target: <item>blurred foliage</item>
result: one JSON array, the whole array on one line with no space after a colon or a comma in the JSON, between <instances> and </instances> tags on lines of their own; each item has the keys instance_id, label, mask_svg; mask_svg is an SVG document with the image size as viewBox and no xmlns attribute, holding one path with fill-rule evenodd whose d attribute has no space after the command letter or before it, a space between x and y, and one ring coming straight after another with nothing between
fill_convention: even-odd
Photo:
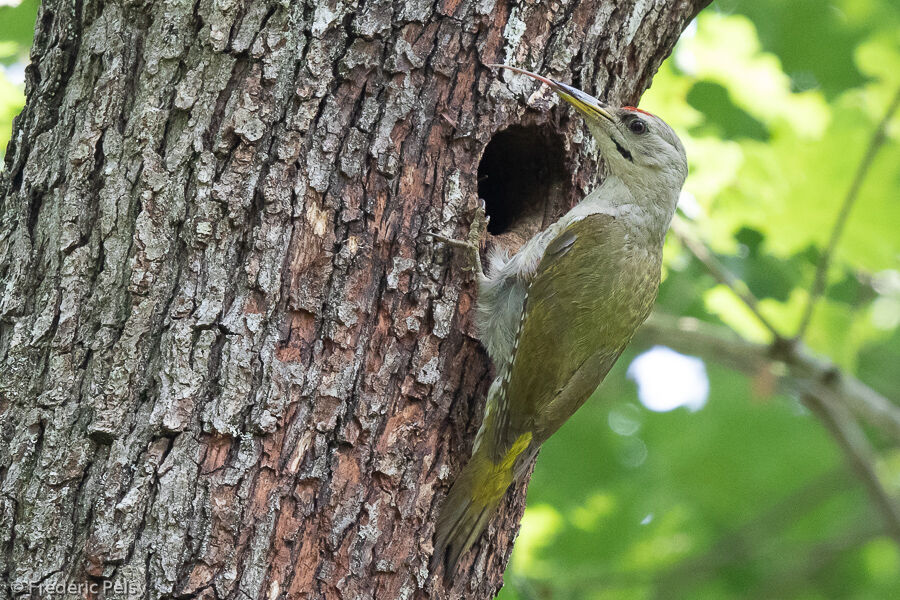
<instances>
[{"instance_id":1,"label":"blurred foliage","mask_svg":"<svg viewBox=\"0 0 900 600\"><path fill-rule=\"evenodd\" d=\"M709 398L704 408L653 412L643 406L625 372L641 347L623 357L592 400L543 447L530 486L525 517L500 600L575 599L883 599L900 597L900 549L883 532L882 520L830 434L796 399L772 393L770 385L708 363ZM894 0L730 0L714 2L689 28L641 101L641 107L664 116L682 135L692 167L681 212L727 267L744 280L761 301L763 313L789 336L797 330L818 261L871 136L900 84L900 5ZM827 289L805 337L809 346L896 401L900 383L900 118L895 117L852 211L829 271ZM670 236L658 310L727 325L750 340L766 342L771 338L743 305ZM900 492L900 455L883 445L878 468L888 489Z\"/></svg>"},{"instance_id":2,"label":"blurred foliage","mask_svg":"<svg viewBox=\"0 0 900 600\"><path fill-rule=\"evenodd\" d=\"M881 532L881 520L829 434L795 399L772 394L767 384L708 364L709 402L698 410L649 411L639 402L635 386L626 379L626 369L640 348L622 358L595 397L543 449L529 489L528 507L500 598L506 600L568 599L605 600L765 598L792 599L878 599L900 597L900 549ZM789 333L796 329L821 252L870 136L900 82L900 10L895 0L719 0L699 16L657 75L641 106L664 116L682 134L692 166L682 210L726 266L748 283L770 319ZM829 273L828 288L808 330L808 344L893 399L900 388L900 123L896 117L854 208ZM768 335L730 292L721 286L672 238L666 248L666 277L660 292L659 310L728 325L748 339L768 342ZM0 151L6 147L12 119L24 102L22 82L38 1L0 4ZM900 454L883 448L879 468L889 488L900 492Z\"/></svg>"},{"instance_id":3,"label":"blurred foliage","mask_svg":"<svg viewBox=\"0 0 900 600\"><path fill-rule=\"evenodd\" d=\"M37 11L40 4L39 0L0 0L0 158L4 155L11 131L13 118L20 112L25 100L24 93L24 69L27 64L30 45L32 40Z\"/></svg>"}]
</instances>

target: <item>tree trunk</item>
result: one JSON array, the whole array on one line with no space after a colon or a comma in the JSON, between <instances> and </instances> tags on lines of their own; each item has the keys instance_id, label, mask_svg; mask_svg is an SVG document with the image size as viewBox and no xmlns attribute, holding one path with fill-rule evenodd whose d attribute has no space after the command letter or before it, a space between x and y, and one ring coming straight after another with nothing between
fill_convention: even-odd
<instances>
[{"instance_id":1,"label":"tree trunk","mask_svg":"<svg viewBox=\"0 0 900 600\"><path fill-rule=\"evenodd\" d=\"M470 325L475 287L453 253L422 238L427 230L464 236L480 194L486 200L495 242L515 247L524 235L554 218L598 183L591 139L569 109L548 110L553 98L527 78L500 76L485 63L504 62L538 70L617 102L634 103L684 27L707 0L564 0L510 5L502 1L185 1L46 0L40 11L27 81L28 102L13 131L0 192L0 598L458 598L490 598L499 587L523 506L524 488L512 491L484 539L464 561L451 592L429 570L434 519L445 493L471 448L492 371Z\"/></svg>"}]
</instances>

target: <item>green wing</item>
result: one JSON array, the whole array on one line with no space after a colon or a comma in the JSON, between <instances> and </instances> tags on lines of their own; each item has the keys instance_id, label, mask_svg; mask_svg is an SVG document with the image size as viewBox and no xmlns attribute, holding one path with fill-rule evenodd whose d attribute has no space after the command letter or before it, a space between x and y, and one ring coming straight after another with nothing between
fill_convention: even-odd
<instances>
[{"instance_id":1,"label":"green wing","mask_svg":"<svg viewBox=\"0 0 900 600\"><path fill-rule=\"evenodd\" d=\"M491 455L500 458L522 433L531 432L535 443L541 444L593 393L629 341L635 329L645 317L655 297L659 276L659 265L635 259L623 229L610 214L593 214L571 224L549 244L529 288L514 354L499 390L491 427L494 432Z\"/></svg>"}]
</instances>

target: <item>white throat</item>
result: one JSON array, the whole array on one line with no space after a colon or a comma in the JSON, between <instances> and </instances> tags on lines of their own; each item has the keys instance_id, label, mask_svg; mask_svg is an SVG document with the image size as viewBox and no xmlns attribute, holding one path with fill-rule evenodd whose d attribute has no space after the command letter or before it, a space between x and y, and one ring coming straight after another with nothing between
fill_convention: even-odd
<instances>
[{"instance_id":1,"label":"white throat","mask_svg":"<svg viewBox=\"0 0 900 600\"><path fill-rule=\"evenodd\" d=\"M614 175L609 175L600 187L592 192L570 212L574 218L600 212L609 214L622 220L636 238L646 242L661 245L668 229L678 201L678 192L667 189L652 190L642 186L636 189L629 188L621 179Z\"/></svg>"}]
</instances>

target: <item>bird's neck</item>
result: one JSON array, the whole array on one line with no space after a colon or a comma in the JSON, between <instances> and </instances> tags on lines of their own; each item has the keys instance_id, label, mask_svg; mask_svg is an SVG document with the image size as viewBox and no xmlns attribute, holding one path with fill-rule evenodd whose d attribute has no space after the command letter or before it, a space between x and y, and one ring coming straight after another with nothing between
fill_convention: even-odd
<instances>
[{"instance_id":1,"label":"bird's neck","mask_svg":"<svg viewBox=\"0 0 900 600\"><path fill-rule=\"evenodd\" d=\"M647 188L642 186L636 189L628 186L620 179L614 175L609 175L603 184L591 193L574 209L585 214L604 213L617 217L630 231L635 241L661 246L673 216L678 199L677 194L668 192L665 187L658 189Z\"/></svg>"}]
</instances>

